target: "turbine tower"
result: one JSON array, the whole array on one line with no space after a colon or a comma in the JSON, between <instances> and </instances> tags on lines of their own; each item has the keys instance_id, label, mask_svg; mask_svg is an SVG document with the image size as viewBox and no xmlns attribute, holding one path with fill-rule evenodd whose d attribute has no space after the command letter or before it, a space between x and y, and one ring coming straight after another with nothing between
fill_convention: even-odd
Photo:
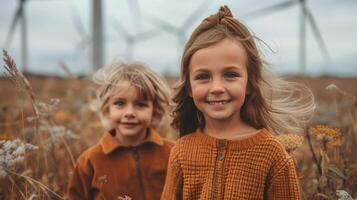
<instances>
[{"instance_id":1,"label":"turbine tower","mask_svg":"<svg viewBox=\"0 0 357 200\"><path fill-rule=\"evenodd\" d=\"M299 62L300 68L303 73L306 71L306 30L307 26L306 23L309 23L313 34L324 57L327 66L330 62L330 58L328 50L320 31L318 27L315 19L310 10L306 4L306 0L287 0L289 1L282 2L253 12L245 16L247 18L255 18L260 17L277 12L282 10L287 9L299 3L300 8L299 33Z\"/></svg>"}]
</instances>

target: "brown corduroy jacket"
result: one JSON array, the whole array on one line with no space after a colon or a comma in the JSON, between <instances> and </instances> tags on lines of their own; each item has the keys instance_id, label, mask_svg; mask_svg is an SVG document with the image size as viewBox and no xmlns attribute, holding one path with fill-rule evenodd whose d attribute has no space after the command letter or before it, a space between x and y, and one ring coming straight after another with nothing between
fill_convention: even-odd
<instances>
[{"instance_id":1,"label":"brown corduroy jacket","mask_svg":"<svg viewBox=\"0 0 357 200\"><path fill-rule=\"evenodd\" d=\"M151 130L145 140L139 145L135 147L131 147L123 146L118 140L113 137L114 133L109 132L104 134L99 143L88 149L78 158L68 189L69 199L74 200L80 199L82 200L97 199L116 200L120 197L129 197L136 200L155 200L160 199L164 184L170 150L174 144L161 138L155 131Z\"/></svg>"}]
</instances>

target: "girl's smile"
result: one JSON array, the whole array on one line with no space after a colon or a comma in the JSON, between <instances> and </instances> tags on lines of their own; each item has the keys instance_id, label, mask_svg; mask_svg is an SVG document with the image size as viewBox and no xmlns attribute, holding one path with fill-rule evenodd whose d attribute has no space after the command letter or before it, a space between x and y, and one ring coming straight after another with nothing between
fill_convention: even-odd
<instances>
[{"instance_id":1,"label":"girl's smile","mask_svg":"<svg viewBox=\"0 0 357 200\"><path fill-rule=\"evenodd\" d=\"M233 122L237 120L240 121L240 109L244 102L246 93L246 89L248 77L246 65L246 58L245 51L240 43L234 40L227 38L211 46L201 49L194 53L191 59L189 67L189 77L191 89L190 94L196 106L202 113L206 121L228 121Z\"/></svg>"}]
</instances>

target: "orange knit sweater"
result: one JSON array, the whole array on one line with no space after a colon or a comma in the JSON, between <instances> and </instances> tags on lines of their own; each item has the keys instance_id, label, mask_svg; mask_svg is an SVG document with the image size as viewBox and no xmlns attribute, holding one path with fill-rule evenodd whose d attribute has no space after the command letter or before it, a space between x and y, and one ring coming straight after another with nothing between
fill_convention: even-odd
<instances>
[{"instance_id":1,"label":"orange knit sweater","mask_svg":"<svg viewBox=\"0 0 357 200\"><path fill-rule=\"evenodd\" d=\"M221 200L238 199L242 200L253 199L276 199L283 200L300 199L300 191L294 163L292 159L287 153L284 148L266 129L262 129L261 131L252 137L243 140L233 141L215 138L207 135L198 130L179 139L171 151L167 175L163 193L161 197L162 200L185 199L196 200L200 199L205 200Z\"/></svg>"}]
</instances>

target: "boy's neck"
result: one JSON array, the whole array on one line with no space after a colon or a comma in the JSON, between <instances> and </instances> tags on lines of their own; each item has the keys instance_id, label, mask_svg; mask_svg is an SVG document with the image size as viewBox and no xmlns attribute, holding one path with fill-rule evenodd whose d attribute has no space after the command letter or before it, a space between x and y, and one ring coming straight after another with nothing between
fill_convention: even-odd
<instances>
[{"instance_id":1,"label":"boy's neck","mask_svg":"<svg viewBox=\"0 0 357 200\"><path fill-rule=\"evenodd\" d=\"M115 136L114 136L122 145L127 146L136 146L140 145L144 141L148 134L149 130L147 129L144 133L135 135L133 136L123 136L122 134L118 134L117 129L115 132Z\"/></svg>"}]
</instances>

